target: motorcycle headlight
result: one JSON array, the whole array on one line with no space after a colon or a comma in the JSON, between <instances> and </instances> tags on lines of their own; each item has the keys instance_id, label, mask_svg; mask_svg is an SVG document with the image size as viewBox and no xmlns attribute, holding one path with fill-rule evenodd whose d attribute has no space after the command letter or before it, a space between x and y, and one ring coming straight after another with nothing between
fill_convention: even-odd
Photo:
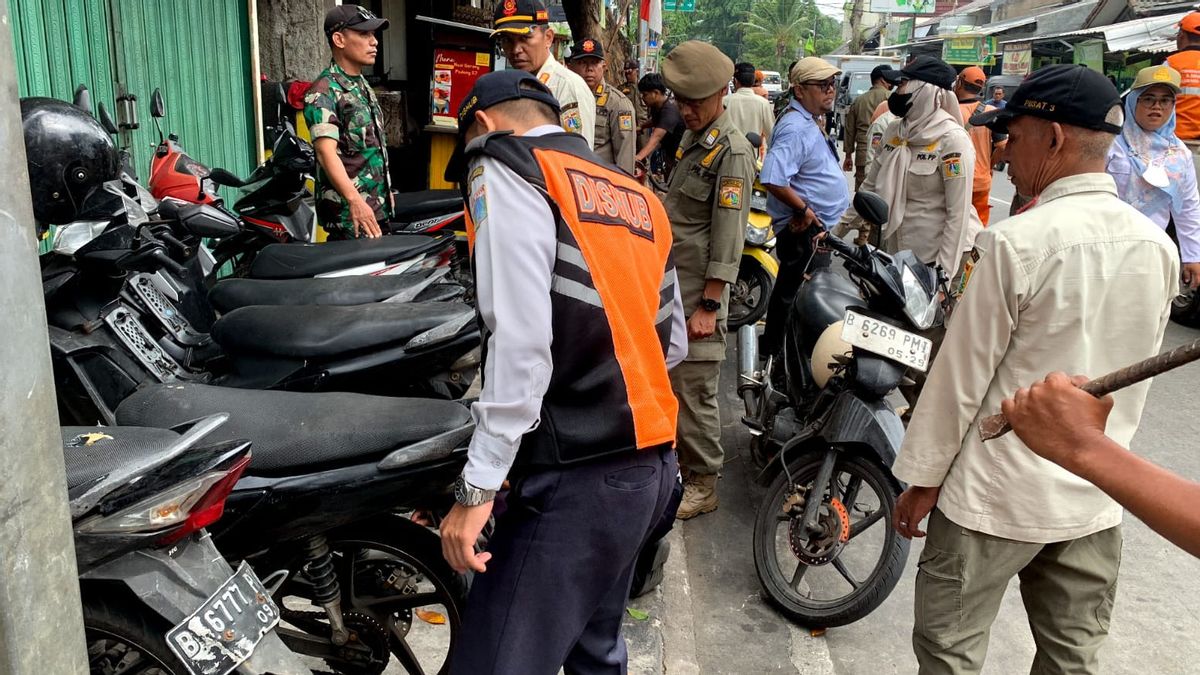
<instances>
[{"instance_id":1,"label":"motorcycle headlight","mask_svg":"<svg viewBox=\"0 0 1200 675\"><path fill-rule=\"evenodd\" d=\"M757 227L749 223L746 228L745 242L757 246L762 246L771 236L770 228L763 228Z\"/></svg>"},{"instance_id":2,"label":"motorcycle headlight","mask_svg":"<svg viewBox=\"0 0 1200 675\"><path fill-rule=\"evenodd\" d=\"M905 302L905 313L918 329L925 330L932 326L936 317L937 309L937 302L936 293L931 293L917 278L909 266L905 265L902 270L901 279Z\"/></svg>"}]
</instances>

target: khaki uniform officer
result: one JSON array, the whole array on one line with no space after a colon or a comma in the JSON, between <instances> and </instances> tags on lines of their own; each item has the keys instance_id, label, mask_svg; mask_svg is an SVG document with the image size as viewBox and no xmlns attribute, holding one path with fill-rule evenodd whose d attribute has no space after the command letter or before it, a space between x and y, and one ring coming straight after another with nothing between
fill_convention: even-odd
<instances>
[{"instance_id":1,"label":"khaki uniform officer","mask_svg":"<svg viewBox=\"0 0 1200 675\"><path fill-rule=\"evenodd\" d=\"M686 129L676 153L677 164L671 176L665 203L674 239L673 252L688 329L689 347L687 358L670 372L672 385L680 404L677 450L686 488L677 516L684 519L717 509L716 481L724 459L717 396L720 364L724 360L728 296L727 284L736 281L755 170L755 152L742 131L731 124L722 102L733 70L733 62L710 44L687 40L666 56L662 65L662 77L673 92Z\"/></svg>"},{"instance_id":2,"label":"khaki uniform officer","mask_svg":"<svg viewBox=\"0 0 1200 675\"><path fill-rule=\"evenodd\" d=\"M582 135L590 147L594 145L595 100L588 86L581 78L555 59L550 50L554 40L554 30L549 26L548 11L542 0L502 0L496 2L492 37L498 41L505 57L513 68L531 73L548 88L560 104L560 121L564 130Z\"/></svg>"},{"instance_id":3,"label":"khaki uniform officer","mask_svg":"<svg viewBox=\"0 0 1200 675\"><path fill-rule=\"evenodd\" d=\"M600 42L591 38L586 38L573 46L566 65L582 78L595 95L596 118L593 151L603 160L617 166L632 176L635 166L636 142L635 114L633 104L620 90L605 83L606 62Z\"/></svg>"}]
</instances>

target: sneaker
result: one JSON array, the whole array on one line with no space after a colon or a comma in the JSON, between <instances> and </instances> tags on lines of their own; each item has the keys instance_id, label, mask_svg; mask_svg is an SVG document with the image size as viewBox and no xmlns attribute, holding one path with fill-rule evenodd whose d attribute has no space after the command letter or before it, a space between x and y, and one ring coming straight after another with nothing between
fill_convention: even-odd
<instances>
[{"instance_id":1,"label":"sneaker","mask_svg":"<svg viewBox=\"0 0 1200 675\"><path fill-rule=\"evenodd\" d=\"M677 519L686 520L701 514L714 511L718 506L718 499L716 488L718 474L690 474L685 481L683 497L676 514Z\"/></svg>"}]
</instances>

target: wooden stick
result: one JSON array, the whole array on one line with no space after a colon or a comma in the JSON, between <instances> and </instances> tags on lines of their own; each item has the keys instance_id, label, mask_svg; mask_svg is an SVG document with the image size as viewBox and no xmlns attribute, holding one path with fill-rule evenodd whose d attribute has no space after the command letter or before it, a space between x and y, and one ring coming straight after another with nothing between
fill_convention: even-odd
<instances>
[{"instance_id":1,"label":"wooden stick","mask_svg":"<svg viewBox=\"0 0 1200 675\"><path fill-rule=\"evenodd\" d=\"M1080 388L1098 398L1102 397L1165 372L1200 359L1200 338L1189 344L1181 346L1169 352L1141 361L1085 383ZM980 422L979 433L982 440L987 441L1002 436L1012 430L1004 414L996 414L985 418Z\"/></svg>"}]
</instances>

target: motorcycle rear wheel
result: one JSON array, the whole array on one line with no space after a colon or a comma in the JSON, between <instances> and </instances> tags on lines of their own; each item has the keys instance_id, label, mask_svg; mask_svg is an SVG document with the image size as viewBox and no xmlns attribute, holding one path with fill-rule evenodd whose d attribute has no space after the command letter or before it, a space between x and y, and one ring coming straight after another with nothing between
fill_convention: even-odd
<instances>
[{"instance_id":1,"label":"motorcycle rear wheel","mask_svg":"<svg viewBox=\"0 0 1200 675\"><path fill-rule=\"evenodd\" d=\"M845 501L845 510L849 517L850 539L843 544L833 548L827 561L807 564L793 550L792 522L799 517L785 515L784 503L796 493L795 485L811 488L825 453L807 453L788 464L793 482L781 471L771 485L757 514L753 542L755 565L761 585L769 600L792 621L810 628L824 628L846 625L862 618L878 607L888 596L902 574L910 545L890 526L899 487L887 471L876 462L848 453L838 454L834 475L839 499ZM818 588L829 590L839 580L849 592L826 598L815 597ZM823 518L837 519L837 510L830 507L830 495L822 494ZM856 568L870 570L860 581L851 567L857 561ZM848 555L856 540L862 545ZM864 503L875 507L869 511L863 507ZM864 547L869 555L861 555ZM856 510L862 515L855 519Z\"/></svg>"},{"instance_id":2,"label":"motorcycle rear wheel","mask_svg":"<svg viewBox=\"0 0 1200 675\"><path fill-rule=\"evenodd\" d=\"M754 259L742 259L737 280L730 290L730 303L727 322L730 331L734 331L742 326L757 323L766 313L775 278Z\"/></svg>"},{"instance_id":3,"label":"motorcycle rear wheel","mask_svg":"<svg viewBox=\"0 0 1200 675\"><path fill-rule=\"evenodd\" d=\"M120 600L114 597L92 595L84 598L83 613L88 662L90 675L117 675L134 671L142 675L186 675L188 671L167 646L165 636L170 627L161 619L130 611L129 607L136 606L131 599Z\"/></svg>"}]
</instances>

